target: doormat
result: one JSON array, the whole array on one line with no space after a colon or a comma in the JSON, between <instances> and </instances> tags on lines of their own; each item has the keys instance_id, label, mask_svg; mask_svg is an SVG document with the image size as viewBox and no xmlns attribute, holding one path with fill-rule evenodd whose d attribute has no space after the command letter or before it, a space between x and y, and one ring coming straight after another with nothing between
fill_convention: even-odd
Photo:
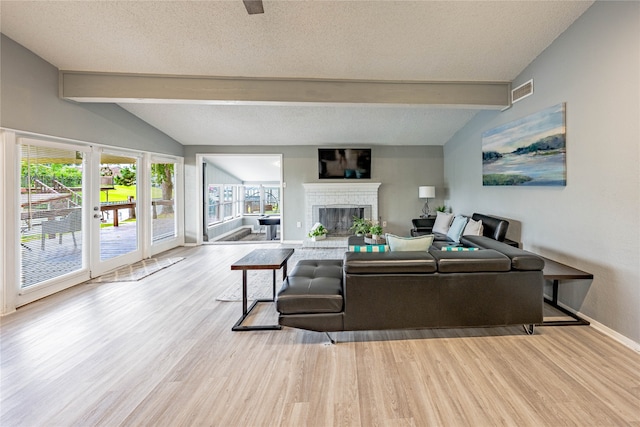
<instances>
[{"instance_id":1,"label":"doormat","mask_svg":"<svg viewBox=\"0 0 640 427\"><path fill-rule=\"evenodd\" d=\"M122 267L98 277L89 282L94 283L123 282L130 281L138 281L154 273L185 259L184 257L177 257L173 258L161 258L163 259L154 258L146 259L127 266Z\"/></svg>"}]
</instances>

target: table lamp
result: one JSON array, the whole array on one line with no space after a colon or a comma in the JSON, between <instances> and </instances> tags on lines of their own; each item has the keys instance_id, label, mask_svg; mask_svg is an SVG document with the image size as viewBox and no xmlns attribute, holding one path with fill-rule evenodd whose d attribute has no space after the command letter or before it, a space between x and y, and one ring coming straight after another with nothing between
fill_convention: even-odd
<instances>
[{"instance_id":1,"label":"table lamp","mask_svg":"<svg viewBox=\"0 0 640 427\"><path fill-rule=\"evenodd\" d=\"M423 214L422 217L428 217L429 213L428 199L430 198L434 198L435 196L435 187L433 186L419 186L419 198L423 199L427 199L422 210Z\"/></svg>"}]
</instances>

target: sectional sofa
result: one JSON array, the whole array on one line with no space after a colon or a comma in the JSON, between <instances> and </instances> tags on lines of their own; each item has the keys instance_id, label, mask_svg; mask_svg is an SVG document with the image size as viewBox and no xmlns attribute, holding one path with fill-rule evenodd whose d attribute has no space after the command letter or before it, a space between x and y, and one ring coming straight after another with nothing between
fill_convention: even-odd
<instances>
[{"instance_id":1,"label":"sectional sofa","mask_svg":"<svg viewBox=\"0 0 640 427\"><path fill-rule=\"evenodd\" d=\"M535 325L543 322L543 274L544 260L536 255L486 236L465 236L460 239L460 246L466 250L444 251L434 246L427 251L385 252L346 252L342 260L301 260L284 281L276 302L280 325L322 332L399 329L479 327L524 325L526 333L533 334Z\"/></svg>"}]
</instances>

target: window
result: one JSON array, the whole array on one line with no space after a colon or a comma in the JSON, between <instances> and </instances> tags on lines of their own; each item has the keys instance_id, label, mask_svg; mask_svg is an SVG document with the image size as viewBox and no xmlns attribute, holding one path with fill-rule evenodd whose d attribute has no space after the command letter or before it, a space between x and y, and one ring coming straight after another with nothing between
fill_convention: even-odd
<instances>
[{"instance_id":1,"label":"window","mask_svg":"<svg viewBox=\"0 0 640 427\"><path fill-rule=\"evenodd\" d=\"M272 214L279 213L280 187L257 185L220 184L209 184L207 188L208 196L208 204L207 208L208 216L208 226L241 217L244 215L251 215Z\"/></svg>"},{"instance_id":2,"label":"window","mask_svg":"<svg viewBox=\"0 0 640 427\"><path fill-rule=\"evenodd\" d=\"M264 188L263 207L264 205L263 214L272 214L279 213L280 187L265 186Z\"/></svg>"},{"instance_id":3,"label":"window","mask_svg":"<svg viewBox=\"0 0 640 427\"><path fill-rule=\"evenodd\" d=\"M244 197L244 206L243 211L245 214L260 213L261 201L261 197L260 193L261 189L260 186L245 186Z\"/></svg>"},{"instance_id":4,"label":"window","mask_svg":"<svg viewBox=\"0 0 640 427\"><path fill-rule=\"evenodd\" d=\"M208 224L211 225L217 223L231 220L242 216L244 203L244 194L242 185L232 184L208 184Z\"/></svg>"},{"instance_id":5,"label":"window","mask_svg":"<svg viewBox=\"0 0 640 427\"><path fill-rule=\"evenodd\" d=\"M221 197L220 199L222 185L209 184L208 189L208 224L214 224L222 221L220 207Z\"/></svg>"}]
</instances>

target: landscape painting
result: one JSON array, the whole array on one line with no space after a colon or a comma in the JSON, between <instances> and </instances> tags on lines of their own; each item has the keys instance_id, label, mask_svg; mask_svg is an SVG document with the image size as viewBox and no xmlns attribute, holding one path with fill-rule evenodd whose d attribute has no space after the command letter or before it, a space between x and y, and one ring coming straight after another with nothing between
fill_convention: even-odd
<instances>
[{"instance_id":1,"label":"landscape painting","mask_svg":"<svg viewBox=\"0 0 640 427\"><path fill-rule=\"evenodd\" d=\"M482 133L483 186L509 185L532 186L566 186L566 148L565 103L561 103L539 112Z\"/></svg>"}]
</instances>

